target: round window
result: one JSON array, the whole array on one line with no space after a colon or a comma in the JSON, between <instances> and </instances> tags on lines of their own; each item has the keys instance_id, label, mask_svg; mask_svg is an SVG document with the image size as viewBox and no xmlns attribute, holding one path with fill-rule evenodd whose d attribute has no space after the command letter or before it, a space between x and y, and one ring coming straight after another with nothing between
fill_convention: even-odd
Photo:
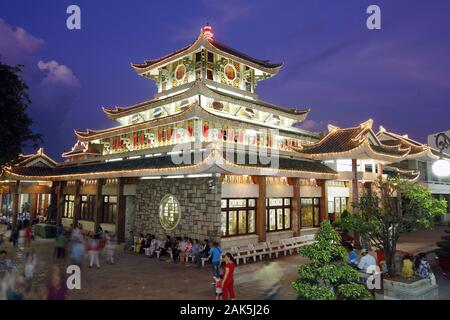
<instances>
[{"instance_id":1,"label":"round window","mask_svg":"<svg viewBox=\"0 0 450 320\"><path fill-rule=\"evenodd\" d=\"M186 68L183 64L179 64L175 71L175 76L178 81L182 81L185 76L186 72Z\"/></svg>"},{"instance_id":2,"label":"round window","mask_svg":"<svg viewBox=\"0 0 450 320\"><path fill-rule=\"evenodd\" d=\"M236 70L234 66L230 64L227 64L224 69L224 73L227 79L232 81L233 80L236 78Z\"/></svg>"},{"instance_id":3,"label":"round window","mask_svg":"<svg viewBox=\"0 0 450 320\"><path fill-rule=\"evenodd\" d=\"M179 203L175 196L171 195L167 195L162 198L160 205L160 209L159 212L161 225L162 225L164 229L169 230L173 230L178 224L180 220L181 216L180 208Z\"/></svg>"}]
</instances>

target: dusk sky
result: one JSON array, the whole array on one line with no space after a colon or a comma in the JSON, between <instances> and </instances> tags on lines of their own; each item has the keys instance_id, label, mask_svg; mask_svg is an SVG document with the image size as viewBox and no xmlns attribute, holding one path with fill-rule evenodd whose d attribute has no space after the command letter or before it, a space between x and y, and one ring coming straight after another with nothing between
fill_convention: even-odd
<instances>
[{"instance_id":1,"label":"dusk sky","mask_svg":"<svg viewBox=\"0 0 450 320\"><path fill-rule=\"evenodd\" d=\"M285 63L278 75L261 83L257 88L260 99L287 107L311 108L311 112L303 127L312 130L325 130L328 122L342 127L355 125L370 118L374 118L376 130L380 124L391 131L403 134L408 133L411 138L425 142L428 134L450 129L449 113L450 107L450 0L387 0L366 0L224 1L213 0L197 1L49 1L1 0L0 5L0 57L5 64L24 64L24 77L29 86L32 103L29 112L35 122L34 130L43 134L46 153L60 160L60 154L77 142L72 129L102 129L117 125L102 113L101 107L127 106L152 98L156 90L155 82L136 75L129 62L141 62L145 59L158 58L193 42L204 24L210 22L217 40L254 57ZM371 3L381 7L382 30L368 30L366 26L366 9ZM71 3L81 7L81 30L67 30L66 25L66 9Z\"/></svg>"}]
</instances>

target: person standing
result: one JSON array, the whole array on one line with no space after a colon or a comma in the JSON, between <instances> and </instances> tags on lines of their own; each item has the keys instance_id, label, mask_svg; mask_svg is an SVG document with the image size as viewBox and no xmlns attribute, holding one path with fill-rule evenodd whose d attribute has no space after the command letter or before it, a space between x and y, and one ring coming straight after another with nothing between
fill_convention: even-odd
<instances>
[{"instance_id":1,"label":"person standing","mask_svg":"<svg viewBox=\"0 0 450 320\"><path fill-rule=\"evenodd\" d=\"M214 242L212 247L209 253L211 260L212 268L214 277L219 278L220 276L220 267L221 257L222 251L217 242Z\"/></svg>"},{"instance_id":2,"label":"person standing","mask_svg":"<svg viewBox=\"0 0 450 320\"><path fill-rule=\"evenodd\" d=\"M24 237L25 243L25 247L31 247L31 242L33 234L31 225L29 224L28 224L25 229Z\"/></svg>"},{"instance_id":3,"label":"person standing","mask_svg":"<svg viewBox=\"0 0 450 320\"><path fill-rule=\"evenodd\" d=\"M54 245L54 257L58 258L56 259L63 258L64 258L65 254L65 242L64 237L62 233L56 235Z\"/></svg>"},{"instance_id":4,"label":"person standing","mask_svg":"<svg viewBox=\"0 0 450 320\"><path fill-rule=\"evenodd\" d=\"M58 266L54 266L50 277L48 286L46 291L45 292L44 298L47 300L64 300L66 299L67 291L68 291L66 283L64 278L61 273L61 271Z\"/></svg>"},{"instance_id":5,"label":"person standing","mask_svg":"<svg viewBox=\"0 0 450 320\"><path fill-rule=\"evenodd\" d=\"M216 300L220 300L222 298L223 292L222 285L223 275L222 275L218 278L214 277L215 283L215 296Z\"/></svg>"},{"instance_id":6,"label":"person standing","mask_svg":"<svg viewBox=\"0 0 450 320\"><path fill-rule=\"evenodd\" d=\"M63 230L63 226L62 224L58 224L56 227L56 235L58 235L62 234L64 229Z\"/></svg>"},{"instance_id":7,"label":"person standing","mask_svg":"<svg viewBox=\"0 0 450 320\"><path fill-rule=\"evenodd\" d=\"M234 285L234 278L235 260L232 255L232 254L228 252L225 256L225 266L223 278L222 282L222 286L223 300L228 300L228 295L231 300L235 300Z\"/></svg>"},{"instance_id":8,"label":"person standing","mask_svg":"<svg viewBox=\"0 0 450 320\"><path fill-rule=\"evenodd\" d=\"M10 238L13 245L13 248L16 248L18 243L19 235L19 230L17 226L14 226L11 232Z\"/></svg>"},{"instance_id":9,"label":"person standing","mask_svg":"<svg viewBox=\"0 0 450 320\"><path fill-rule=\"evenodd\" d=\"M25 293L28 294L30 293L32 286L32 282L37 262L36 255L34 251L34 250L31 251L26 254L25 263L23 274L25 283Z\"/></svg>"},{"instance_id":10,"label":"person standing","mask_svg":"<svg viewBox=\"0 0 450 320\"><path fill-rule=\"evenodd\" d=\"M89 268L92 268L95 262L98 270L100 267L99 259L100 245L100 240L99 240L97 235L93 235L91 239L89 239L88 246L88 252L90 261L89 266Z\"/></svg>"},{"instance_id":11,"label":"person standing","mask_svg":"<svg viewBox=\"0 0 450 320\"><path fill-rule=\"evenodd\" d=\"M107 231L105 231L106 240L105 249L106 259L107 263L114 264L114 252L116 248L116 239L115 235L111 234Z\"/></svg>"}]
</instances>

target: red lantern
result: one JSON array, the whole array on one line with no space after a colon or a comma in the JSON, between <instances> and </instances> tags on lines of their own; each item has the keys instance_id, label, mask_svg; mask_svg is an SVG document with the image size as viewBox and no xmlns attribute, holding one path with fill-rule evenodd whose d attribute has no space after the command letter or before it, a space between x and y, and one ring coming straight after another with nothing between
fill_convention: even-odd
<instances>
[{"instance_id":1,"label":"red lantern","mask_svg":"<svg viewBox=\"0 0 450 320\"><path fill-rule=\"evenodd\" d=\"M162 131L160 130L158 130L158 142L161 143L162 139Z\"/></svg>"},{"instance_id":2,"label":"red lantern","mask_svg":"<svg viewBox=\"0 0 450 320\"><path fill-rule=\"evenodd\" d=\"M208 136L208 134L209 126L207 122L205 122L203 126L204 136L206 139Z\"/></svg>"},{"instance_id":3,"label":"red lantern","mask_svg":"<svg viewBox=\"0 0 450 320\"><path fill-rule=\"evenodd\" d=\"M135 133L133 136L133 145L136 146L137 144L137 136Z\"/></svg>"},{"instance_id":4,"label":"red lantern","mask_svg":"<svg viewBox=\"0 0 450 320\"><path fill-rule=\"evenodd\" d=\"M171 128L168 128L166 132L166 135L167 141L170 141L171 137Z\"/></svg>"},{"instance_id":5,"label":"red lantern","mask_svg":"<svg viewBox=\"0 0 450 320\"><path fill-rule=\"evenodd\" d=\"M192 137L193 133L193 128L191 124L188 126L188 128L189 136Z\"/></svg>"},{"instance_id":6,"label":"red lantern","mask_svg":"<svg viewBox=\"0 0 450 320\"><path fill-rule=\"evenodd\" d=\"M140 144L143 145L144 145L145 139L144 134L145 133L141 132L140 139Z\"/></svg>"},{"instance_id":7,"label":"red lantern","mask_svg":"<svg viewBox=\"0 0 450 320\"><path fill-rule=\"evenodd\" d=\"M230 141L234 141L234 132L233 130L229 130L228 136L228 140Z\"/></svg>"}]
</instances>

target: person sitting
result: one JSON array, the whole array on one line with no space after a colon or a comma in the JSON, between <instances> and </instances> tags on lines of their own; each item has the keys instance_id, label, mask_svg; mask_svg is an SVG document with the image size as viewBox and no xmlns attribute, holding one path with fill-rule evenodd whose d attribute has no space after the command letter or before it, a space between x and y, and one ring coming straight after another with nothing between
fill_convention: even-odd
<instances>
[{"instance_id":1,"label":"person sitting","mask_svg":"<svg viewBox=\"0 0 450 320\"><path fill-rule=\"evenodd\" d=\"M367 249L362 249L361 252L361 258L358 265L358 269L365 271L371 266L377 266L377 264L375 258L371 255L369 253Z\"/></svg>"},{"instance_id":2,"label":"person sitting","mask_svg":"<svg viewBox=\"0 0 450 320\"><path fill-rule=\"evenodd\" d=\"M430 264L426 259L426 257L425 253L419 253L416 258L414 264L415 274L422 279L429 278L431 277L432 272Z\"/></svg>"},{"instance_id":3,"label":"person sitting","mask_svg":"<svg viewBox=\"0 0 450 320\"><path fill-rule=\"evenodd\" d=\"M414 275L414 271L412 257L409 255L408 255L404 257L403 262L402 273L401 273L404 278L410 278Z\"/></svg>"},{"instance_id":4,"label":"person sitting","mask_svg":"<svg viewBox=\"0 0 450 320\"><path fill-rule=\"evenodd\" d=\"M346 248L347 248L348 253L348 257L347 261L349 265L353 267L357 267L358 265L358 256L355 250L354 249L352 244L347 244Z\"/></svg>"},{"instance_id":5,"label":"person sitting","mask_svg":"<svg viewBox=\"0 0 450 320\"><path fill-rule=\"evenodd\" d=\"M198 240L199 239L194 239L192 247L192 252L194 256L194 263L198 269L199 267L200 269L201 263L200 250L200 246Z\"/></svg>"},{"instance_id":6,"label":"person sitting","mask_svg":"<svg viewBox=\"0 0 450 320\"><path fill-rule=\"evenodd\" d=\"M140 233L138 237L136 237L135 242L135 247L134 247L136 255L137 254L141 254L142 244L143 246L144 237L143 233Z\"/></svg>"},{"instance_id":7,"label":"person sitting","mask_svg":"<svg viewBox=\"0 0 450 320\"><path fill-rule=\"evenodd\" d=\"M180 238L179 249L180 250L179 255L179 259L181 262L185 260L185 252L187 244L187 237L183 237L185 238Z\"/></svg>"},{"instance_id":8,"label":"person sitting","mask_svg":"<svg viewBox=\"0 0 450 320\"><path fill-rule=\"evenodd\" d=\"M177 263L179 259L180 251L180 247L181 239L180 237L176 237L174 242L173 243L171 250L172 250L173 260L174 263Z\"/></svg>"},{"instance_id":9,"label":"person sitting","mask_svg":"<svg viewBox=\"0 0 450 320\"><path fill-rule=\"evenodd\" d=\"M202 250L200 252L200 257L205 257L203 258L209 257L210 249L209 241L210 240L206 239L205 238L204 243Z\"/></svg>"},{"instance_id":10,"label":"person sitting","mask_svg":"<svg viewBox=\"0 0 450 320\"><path fill-rule=\"evenodd\" d=\"M170 236L168 235L167 234L166 239L163 244L160 248L161 251L160 256L166 255L170 251L173 244L173 242Z\"/></svg>"},{"instance_id":11,"label":"person sitting","mask_svg":"<svg viewBox=\"0 0 450 320\"><path fill-rule=\"evenodd\" d=\"M150 247L151 239L151 234L147 233L142 247L144 250Z\"/></svg>"},{"instance_id":12,"label":"person sitting","mask_svg":"<svg viewBox=\"0 0 450 320\"><path fill-rule=\"evenodd\" d=\"M157 241L154 235L151 235L149 250L149 255L151 258L154 254L157 248Z\"/></svg>"},{"instance_id":13,"label":"person sitting","mask_svg":"<svg viewBox=\"0 0 450 320\"><path fill-rule=\"evenodd\" d=\"M186 257L190 257L189 256L192 252L193 243L191 238L187 238L186 247L185 245L184 254L184 259L186 259Z\"/></svg>"}]
</instances>

